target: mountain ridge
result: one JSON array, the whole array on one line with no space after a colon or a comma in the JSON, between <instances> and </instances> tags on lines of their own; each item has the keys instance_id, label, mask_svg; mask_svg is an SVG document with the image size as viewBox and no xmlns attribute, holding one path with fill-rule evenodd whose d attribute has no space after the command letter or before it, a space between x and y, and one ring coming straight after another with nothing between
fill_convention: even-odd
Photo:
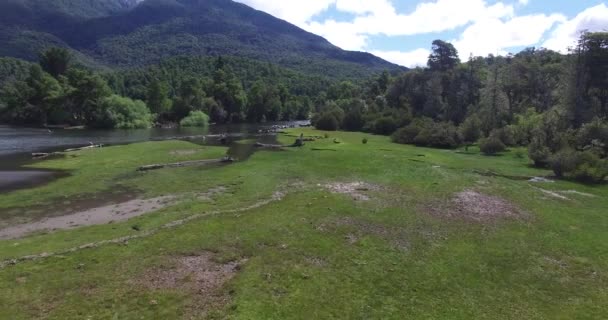
<instances>
[{"instance_id":1,"label":"mountain ridge","mask_svg":"<svg viewBox=\"0 0 608 320\"><path fill-rule=\"evenodd\" d=\"M33 10L33 6L42 4L43 0L10 0L0 6L0 24L2 28L0 35L0 55L35 61L38 51L50 45L68 47L101 65L120 68L153 64L174 56L207 56L230 55L271 62L284 66L316 74L335 73L355 77L387 70L396 71L406 69L364 52L345 51L335 46L325 39L263 12L230 0L110 0L106 5L91 6L98 9L81 9L85 0L65 0ZM99 4L100 0L94 0L92 4Z\"/></svg>"}]
</instances>

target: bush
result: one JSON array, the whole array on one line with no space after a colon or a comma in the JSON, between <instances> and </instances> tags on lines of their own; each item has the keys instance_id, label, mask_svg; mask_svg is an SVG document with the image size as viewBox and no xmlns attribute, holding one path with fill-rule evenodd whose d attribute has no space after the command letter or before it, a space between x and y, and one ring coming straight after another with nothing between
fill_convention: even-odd
<instances>
[{"instance_id":1,"label":"bush","mask_svg":"<svg viewBox=\"0 0 608 320\"><path fill-rule=\"evenodd\" d=\"M442 122L444 123L434 123L431 127L424 130L420 134L428 135L428 140L426 146L434 147L439 148L455 148L460 145L462 140L460 134L455 126L450 123ZM428 133L424 132L428 130Z\"/></svg>"},{"instance_id":2,"label":"bush","mask_svg":"<svg viewBox=\"0 0 608 320\"><path fill-rule=\"evenodd\" d=\"M364 128L365 122L363 118L361 113L358 111L352 111L348 113L347 113L344 118L342 124L342 128L347 131L360 131Z\"/></svg>"},{"instance_id":3,"label":"bush","mask_svg":"<svg viewBox=\"0 0 608 320\"><path fill-rule=\"evenodd\" d=\"M367 138L363 138L362 141L363 144L367 144L368 143L368 139Z\"/></svg>"},{"instance_id":4,"label":"bush","mask_svg":"<svg viewBox=\"0 0 608 320\"><path fill-rule=\"evenodd\" d=\"M184 118L180 121L180 125L183 127L200 127L204 128L208 127L209 123L209 116L203 112L201 111L191 111L188 116Z\"/></svg>"},{"instance_id":5,"label":"bush","mask_svg":"<svg viewBox=\"0 0 608 320\"><path fill-rule=\"evenodd\" d=\"M576 167L569 175L566 171L567 175L576 180L588 183L600 183L605 181L606 177L608 177L608 161L604 159L600 159L597 155L592 152L587 151L585 152L577 152Z\"/></svg>"},{"instance_id":6,"label":"bush","mask_svg":"<svg viewBox=\"0 0 608 320\"><path fill-rule=\"evenodd\" d=\"M549 164L551 168L557 177L563 177L566 173L571 172L577 168L579 160L577 152L573 150L569 149L563 149L557 153L550 156L549 159Z\"/></svg>"},{"instance_id":7,"label":"bush","mask_svg":"<svg viewBox=\"0 0 608 320\"><path fill-rule=\"evenodd\" d=\"M474 116L471 116L464 121L459 128L461 136L463 141L468 145L475 143L482 136L481 127L481 123L478 117Z\"/></svg>"},{"instance_id":8,"label":"bush","mask_svg":"<svg viewBox=\"0 0 608 320\"><path fill-rule=\"evenodd\" d=\"M513 128L509 127L503 127L503 128L491 130L493 131L489 134L499 139L504 144L508 146L512 146L516 145Z\"/></svg>"},{"instance_id":9,"label":"bush","mask_svg":"<svg viewBox=\"0 0 608 320\"><path fill-rule=\"evenodd\" d=\"M103 99L100 104L101 110L104 110L104 115L97 121L96 125L99 127L125 129L138 129L151 127L153 118L151 113L143 101L138 100L134 100L116 95L112 95Z\"/></svg>"},{"instance_id":10,"label":"bush","mask_svg":"<svg viewBox=\"0 0 608 320\"><path fill-rule=\"evenodd\" d=\"M419 133L421 129L417 126L413 124L410 125L399 129L391 136L392 141L396 143L405 144L413 144L416 137Z\"/></svg>"},{"instance_id":11,"label":"bush","mask_svg":"<svg viewBox=\"0 0 608 320\"><path fill-rule=\"evenodd\" d=\"M426 146L440 148L454 148L459 146L462 141L460 134L455 126L450 123L437 123L427 120L418 120L405 127L400 129L393 134L392 137L393 142L404 144L414 144L418 146Z\"/></svg>"},{"instance_id":12,"label":"bush","mask_svg":"<svg viewBox=\"0 0 608 320\"><path fill-rule=\"evenodd\" d=\"M608 157L608 123L597 118L592 121L582 126L576 135L576 143L578 148L582 149L591 150L593 151L602 157Z\"/></svg>"},{"instance_id":13,"label":"bush","mask_svg":"<svg viewBox=\"0 0 608 320\"><path fill-rule=\"evenodd\" d=\"M528 147L528 155L530 159L534 161L534 165L537 167L545 167L548 165L551 152L549 148L544 144L541 138L535 136L532 141Z\"/></svg>"},{"instance_id":14,"label":"bush","mask_svg":"<svg viewBox=\"0 0 608 320\"><path fill-rule=\"evenodd\" d=\"M330 131L334 131L338 130L339 126L339 123L335 116L331 113L324 113L316 119L315 120L314 127L320 130Z\"/></svg>"},{"instance_id":15,"label":"bush","mask_svg":"<svg viewBox=\"0 0 608 320\"><path fill-rule=\"evenodd\" d=\"M374 124L374 126L373 133L383 135L390 135L396 131L397 129L397 125L396 121L392 118L388 117L384 117L377 119Z\"/></svg>"},{"instance_id":16,"label":"bush","mask_svg":"<svg viewBox=\"0 0 608 320\"><path fill-rule=\"evenodd\" d=\"M504 143L499 139L495 136L491 136L487 138L485 138L480 140L479 147L482 153L486 155L494 155L500 152L506 151L506 147Z\"/></svg>"}]
</instances>

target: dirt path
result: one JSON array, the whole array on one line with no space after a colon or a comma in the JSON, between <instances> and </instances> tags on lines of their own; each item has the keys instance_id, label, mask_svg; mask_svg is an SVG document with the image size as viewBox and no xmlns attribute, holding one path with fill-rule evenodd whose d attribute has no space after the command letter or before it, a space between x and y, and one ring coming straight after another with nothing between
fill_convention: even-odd
<instances>
[{"instance_id":1,"label":"dirt path","mask_svg":"<svg viewBox=\"0 0 608 320\"><path fill-rule=\"evenodd\" d=\"M0 240L20 238L35 232L73 229L78 227L105 224L112 222L121 222L151 212L164 208L176 202L176 196L166 196L148 199L137 199L115 204L90 209L62 216L50 217L39 221L12 226L0 230Z\"/></svg>"},{"instance_id":2,"label":"dirt path","mask_svg":"<svg viewBox=\"0 0 608 320\"><path fill-rule=\"evenodd\" d=\"M270 198L259 201L251 205L245 207L233 209L212 211L199 214L195 214L186 218L173 221L165 224L160 227L148 230L134 235L99 241L85 244L60 251L48 253L48 252L32 255L24 256L17 258L0 261L0 269L6 268L6 267L29 261L34 261L45 258L68 254L82 250L99 247L104 245L113 244L124 244L131 240L143 238L156 234L160 231L177 227L191 221L205 217L223 214L231 214L244 212L265 206L265 205L282 200L286 194L277 190Z\"/></svg>"}]
</instances>

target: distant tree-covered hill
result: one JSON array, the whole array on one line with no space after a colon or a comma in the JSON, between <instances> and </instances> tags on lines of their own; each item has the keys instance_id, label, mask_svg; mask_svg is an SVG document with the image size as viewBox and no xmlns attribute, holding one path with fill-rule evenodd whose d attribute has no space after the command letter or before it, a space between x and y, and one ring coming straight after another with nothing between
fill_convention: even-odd
<instances>
[{"instance_id":1,"label":"distant tree-covered hill","mask_svg":"<svg viewBox=\"0 0 608 320\"><path fill-rule=\"evenodd\" d=\"M41 50L50 46L68 47L81 54L75 55L85 64L110 67L129 67L153 64L173 56L210 56L227 55L272 62L279 65L310 74L322 75L334 78L352 78L366 76L386 70L392 71L404 69L367 53L344 51L322 38L272 16L244 5L228 0L60 0L55 1L35 0L5 0L0 5L0 55L34 61Z\"/></svg>"}]
</instances>

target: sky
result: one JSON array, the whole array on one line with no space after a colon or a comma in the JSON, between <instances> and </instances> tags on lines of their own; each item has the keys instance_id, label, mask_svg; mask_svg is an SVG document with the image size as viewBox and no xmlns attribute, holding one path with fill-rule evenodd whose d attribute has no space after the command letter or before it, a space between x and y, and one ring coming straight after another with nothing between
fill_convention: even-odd
<instances>
[{"instance_id":1,"label":"sky","mask_svg":"<svg viewBox=\"0 0 608 320\"><path fill-rule=\"evenodd\" d=\"M598 0L387 0L235 0L259 10L264 11L323 37L342 49L369 52L394 63L409 67L424 66L429 55L432 41L439 38L454 44L462 60L466 60L471 55L480 56L516 53L527 47L542 47L563 52L574 45L581 31L608 31L608 2Z\"/></svg>"}]
</instances>

